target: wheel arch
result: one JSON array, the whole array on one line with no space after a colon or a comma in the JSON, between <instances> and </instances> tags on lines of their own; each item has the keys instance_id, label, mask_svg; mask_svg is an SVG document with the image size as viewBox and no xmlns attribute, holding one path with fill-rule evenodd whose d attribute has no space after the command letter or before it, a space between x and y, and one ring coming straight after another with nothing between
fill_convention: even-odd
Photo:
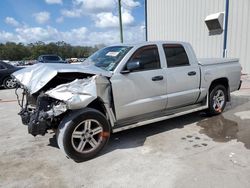
<instances>
[{"instance_id":1,"label":"wheel arch","mask_svg":"<svg viewBox=\"0 0 250 188\"><path fill-rule=\"evenodd\" d=\"M5 79L10 78L12 77L9 75L4 76L1 80L2 82L3 83Z\"/></svg>"},{"instance_id":2,"label":"wheel arch","mask_svg":"<svg viewBox=\"0 0 250 188\"><path fill-rule=\"evenodd\" d=\"M104 105L104 103L101 98L96 98L96 99L89 103L86 107L78 109L72 110L67 110L63 119L72 119L80 115L86 111L90 110L88 109L92 109L96 110L101 113L107 118L106 113L106 109Z\"/></svg>"},{"instance_id":3,"label":"wheel arch","mask_svg":"<svg viewBox=\"0 0 250 188\"><path fill-rule=\"evenodd\" d=\"M87 105L87 108L91 108L96 110L100 112L105 116L111 127L112 129L116 120L114 114L113 109L110 108L108 104L104 103L104 101L99 97L97 98Z\"/></svg>"},{"instance_id":4,"label":"wheel arch","mask_svg":"<svg viewBox=\"0 0 250 188\"><path fill-rule=\"evenodd\" d=\"M105 117L106 115L106 110L103 100L99 97L96 98L96 99L91 102L87 105L88 108L92 108L97 110L101 112Z\"/></svg>"},{"instance_id":5,"label":"wheel arch","mask_svg":"<svg viewBox=\"0 0 250 188\"><path fill-rule=\"evenodd\" d=\"M226 97L226 101L230 101L230 95L229 80L225 77L221 77L223 78L218 78L212 81L209 88L209 94L212 90L212 89L218 85L223 85L226 89L227 93Z\"/></svg>"},{"instance_id":6,"label":"wheel arch","mask_svg":"<svg viewBox=\"0 0 250 188\"><path fill-rule=\"evenodd\" d=\"M106 108L108 108L107 105L105 105L104 101L99 97L98 97L95 99L86 106L82 108L72 110L72 109L67 110L62 117L61 121L60 122L64 121L64 122L74 118L80 115L86 111L90 109L96 110L97 111L103 115L107 120L110 125L111 130L112 129L114 125L114 120L112 115L113 115L111 111L113 111Z\"/></svg>"}]
</instances>

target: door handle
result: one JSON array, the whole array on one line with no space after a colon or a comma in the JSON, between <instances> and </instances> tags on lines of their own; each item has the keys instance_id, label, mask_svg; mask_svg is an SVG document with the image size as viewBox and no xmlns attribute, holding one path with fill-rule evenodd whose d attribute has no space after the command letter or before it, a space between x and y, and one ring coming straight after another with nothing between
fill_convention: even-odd
<instances>
[{"instance_id":1,"label":"door handle","mask_svg":"<svg viewBox=\"0 0 250 188\"><path fill-rule=\"evenodd\" d=\"M192 76L196 75L196 72L194 71L190 71L192 72L188 72L188 76Z\"/></svg>"},{"instance_id":2,"label":"door handle","mask_svg":"<svg viewBox=\"0 0 250 188\"><path fill-rule=\"evenodd\" d=\"M156 81L163 80L164 77L160 75L161 76L158 76L152 77L152 81Z\"/></svg>"}]
</instances>

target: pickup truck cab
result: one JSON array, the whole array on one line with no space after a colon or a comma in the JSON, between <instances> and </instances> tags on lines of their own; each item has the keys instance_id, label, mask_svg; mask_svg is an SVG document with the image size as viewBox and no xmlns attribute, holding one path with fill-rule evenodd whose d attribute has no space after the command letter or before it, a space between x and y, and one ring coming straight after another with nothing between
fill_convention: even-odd
<instances>
[{"instance_id":1,"label":"pickup truck cab","mask_svg":"<svg viewBox=\"0 0 250 188\"><path fill-rule=\"evenodd\" d=\"M147 124L156 122L198 111L204 110L211 115L220 114L224 109L227 101L230 101L230 93L240 88L241 67L237 59L197 59L195 54L190 44L183 42L147 42L136 44L121 44L111 46L101 49L85 60L83 65L65 65L47 64L36 65L13 74L22 87L27 98L26 103L22 101L20 114L24 124L28 125L28 132L35 136L39 134L44 135L48 129L56 130L58 145L67 156L77 161L87 160L97 155L104 147L112 133Z\"/></svg>"}]
</instances>

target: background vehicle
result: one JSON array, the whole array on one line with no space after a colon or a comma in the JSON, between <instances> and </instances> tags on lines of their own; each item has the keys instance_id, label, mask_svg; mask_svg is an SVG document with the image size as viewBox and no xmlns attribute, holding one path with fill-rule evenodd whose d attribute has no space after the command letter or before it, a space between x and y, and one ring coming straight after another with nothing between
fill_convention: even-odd
<instances>
[{"instance_id":1,"label":"background vehicle","mask_svg":"<svg viewBox=\"0 0 250 188\"><path fill-rule=\"evenodd\" d=\"M11 64L0 61L0 86L4 86L3 87L8 89L15 88L16 86L16 82L11 76L12 73L16 71L21 69L21 67L17 67L12 65Z\"/></svg>"},{"instance_id":2,"label":"background vehicle","mask_svg":"<svg viewBox=\"0 0 250 188\"><path fill-rule=\"evenodd\" d=\"M67 156L78 161L90 159L100 152L107 142L111 133L179 116L204 109L211 115L219 114L224 110L226 102L230 100L230 93L240 88L241 67L237 59L197 59L190 44L182 42L145 42L140 44L111 46L101 49L84 61L84 65L37 65L13 74L23 87L28 98L27 103L23 105L20 114L24 124L28 125L29 133L35 136L39 134L44 135L48 129L56 129L58 145Z\"/></svg>"},{"instance_id":3,"label":"background vehicle","mask_svg":"<svg viewBox=\"0 0 250 188\"><path fill-rule=\"evenodd\" d=\"M39 64L40 63L67 63L67 62L63 60L60 56L56 55L49 54L45 55L40 55L37 60Z\"/></svg>"}]
</instances>

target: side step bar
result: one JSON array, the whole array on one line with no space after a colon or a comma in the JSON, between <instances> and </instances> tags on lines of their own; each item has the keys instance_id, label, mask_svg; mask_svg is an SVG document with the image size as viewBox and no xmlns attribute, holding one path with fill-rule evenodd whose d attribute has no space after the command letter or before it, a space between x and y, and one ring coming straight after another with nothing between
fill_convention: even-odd
<instances>
[{"instance_id":1,"label":"side step bar","mask_svg":"<svg viewBox=\"0 0 250 188\"><path fill-rule=\"evenodd\" d=\"M114 133L129 129L141 126L148 124L154 123L165 120L180 116L195 112L207 109L208 107L208 100L207 98L206 105L202 106L192 109L186 111L180 112L173 114L165 116L159 117L152 119L148 120L135 123L130 125L126 125L121 127L113 127L113 133Z\"/></svg>"}]
</instances>

